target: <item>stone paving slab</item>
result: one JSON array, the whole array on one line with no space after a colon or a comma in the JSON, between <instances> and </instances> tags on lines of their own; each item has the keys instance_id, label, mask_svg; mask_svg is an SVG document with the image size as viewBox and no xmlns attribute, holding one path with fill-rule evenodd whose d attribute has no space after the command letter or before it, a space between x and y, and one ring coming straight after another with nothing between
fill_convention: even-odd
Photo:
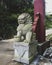
<instances>
[{"instance_id":1,"label":"stone paving slab","mask_svg":"<svg viewBox=\"0 0 52 65\"><path fill-rule=\"evenodd\" d=\"M7 54L0 54L0 65L22 65L22 64L15 62L11 59L13 59L12 55L7 55L9 54L5 55Z\"/></svg>"},{"instance_id":2,"label":"stone paving slab","mask_svg":"<svg viewBox=\"0 0 52 65\"><path fill-rule=\"evenodd\" d=\"M11 59L13 59L14 52L13 47L13 42L11 41L5 41L7 40L3 41L4 40L0 41L0 65L22 65L22 64L15 62Z\"/></svg>"},{"instance_id":3,"label":"stone paving slab","mask_svg":"<svg viewBox=\"0 0 52 65\"><path fill-rule=\"evenodd\" d=\"M7 64L8 65L24 65L22 64L17 62L13 62L13 61Z\"/></svg>"},{"instance_id":4,"label":"stone paving slab","mask_svg":"<svg viewBox=\"0 0 52 65\"><path fill-rule=\"evenodd\" d=\"M0 55L0 65L7 65L10 61L11 63L12 57L11 55L1 54Z\"/></svg>"}]
</instances>

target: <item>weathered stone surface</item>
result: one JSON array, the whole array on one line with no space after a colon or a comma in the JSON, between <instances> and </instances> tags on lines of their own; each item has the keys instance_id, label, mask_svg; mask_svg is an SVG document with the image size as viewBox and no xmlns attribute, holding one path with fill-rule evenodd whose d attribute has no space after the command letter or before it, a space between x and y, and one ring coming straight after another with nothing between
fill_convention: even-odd
<instances>
[{"instance_id":1,"label":"weathered stone surface","mask_svg":"<svg viewBox=\"0 0 52 65\"><path fill-rule=\"evenodd\" d=\"M21 15L19 15L19 17L18 17L18 23L19 24L17 28L17 35L15 36L15 41L18 41L18 42L26 42L26 43L30 43L31 42L32 36L34 36L34 35L32 35L32 19L31 17L30 14L27 13L23 13ZM30 33L29 32L30 32ZM28 34L29 33L29 34ZM35 39L35 38L34 38Z\"/></svg>"},{"instance_id":2,"label":"weathered stone surface","mask_svg":"<svg viewBox=\"0 0 52 65\"><path fill-rule=\"evenodd\" d=\"M37 47L36 49L37 45L36 43L37 43L35 39L37 39L34 37L36 37L35 33L32 32L32 19L30 15L31 14L25 13L21 13L23 14L19 15L18 20L18 24L19 24L17 28L17 34L15 38L16 39L14 43L14 60L16 60L16 61L25 63L29 64L32 60L34 56L35 56L37 52Z\"/></svg>"},{"instance_id":3,"label":"weathered stone surface","mask_svg":"<svg viewBox=\"0 0 52 65\"><path fill-rule=\"evenodd\" d=\"M37 45L37 42L36 41L33 43L29 43L19 42L15 42L14 45L14 60L16 60L16 61L24 63L29 64L37 53L37 47L36 49Z\"/></svg>"},{"instance_id":4,"label":"weathered stone surface","mask_svg":"<svg viewBox=\"0 0 52 65\"><path fill-rule=\"evenodd\" d=\"M20 24L25 23L32 23L32 16L31 18L30 14L26 13L21 13L23 14L19 15L18 20L19 25Z\"/></svg>"}]
</instances>

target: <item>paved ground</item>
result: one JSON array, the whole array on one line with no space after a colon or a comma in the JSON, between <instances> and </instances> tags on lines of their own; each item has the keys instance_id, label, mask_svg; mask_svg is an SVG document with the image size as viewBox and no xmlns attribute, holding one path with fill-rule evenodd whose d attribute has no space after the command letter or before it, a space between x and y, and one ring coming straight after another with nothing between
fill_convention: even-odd
<instances>
[{"instance_id":1,"label":"paved ground","mask_svg":"<svg viewBox=\"0 0 52 65\"><path fill-rule=\"evenodd\" d=\"M12 60L13 58L14 53L13 48L13 44L14 40L12 39L8 40L6 40L0 41L0 65L24 65L16 62L15 62ZM51 34L52 34L52 29L48 29L50 30L46 30L46 35ZM42 63L41 65L47 65L43 63ZM48 65L50 65L49 63ZM52 65L52 64L51 63L51 65Z\"/></svg>"},{"instance_id":2,"label":"paved ground","mask_svg":"<svg viewBox=\"0 0 52 65\"><path fill-rule=\"evenodd\" d=\"M16 62L15 62L12 60L13 58L14 53L13 48L13 43L11 39L10 41L8 40L4 41L0 41L0 65L23 65L21 64L20 64Z\"/></svg>"},{"instance_id":3,"label":"paved ground","mask_svg":"<svg viewBox=\"0 0 52 65\"><path fill-rule=\"evenodd\" d=\"M23 65L23 64L16 62L12 60L13 58L14 53L13 48L13 41L14 43L13 39L9 40L0 41L0 65ZM42 62L38 65L52 65L52 64L48 63L50 62L46 63Z\"/></svg>"}]
</instances>

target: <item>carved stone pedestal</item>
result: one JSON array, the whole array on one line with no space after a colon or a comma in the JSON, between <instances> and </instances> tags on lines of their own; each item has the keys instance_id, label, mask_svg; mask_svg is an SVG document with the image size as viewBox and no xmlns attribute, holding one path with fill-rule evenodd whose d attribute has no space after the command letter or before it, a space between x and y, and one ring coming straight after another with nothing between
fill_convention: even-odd
<instances>
[{"instance_id":1,"label":"carved stone pedestal","mask_svg":"<svg viewBox=\"0 0 52 65\"><path fill-rule=\"evenodd\" d=\"M35 39L35 42L28 43L20 42L15 42L14 45L14 60L20 62L28 64L31 63L37 53L37 41Z\"/></svg>"}]
</instances>

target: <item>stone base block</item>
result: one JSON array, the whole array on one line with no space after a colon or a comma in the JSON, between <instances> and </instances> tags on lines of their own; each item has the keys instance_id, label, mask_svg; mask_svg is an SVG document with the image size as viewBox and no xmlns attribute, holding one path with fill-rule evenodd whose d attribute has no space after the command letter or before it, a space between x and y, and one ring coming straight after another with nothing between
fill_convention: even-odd
<instances>
[{"instance_id":1,"label":"stone base block","mask_svg":"<svg viewBox=\"0 0 52 65\"><path fill-rule=\"evenodd\" d=\"M14 60L20 62L28 64L32 62L31 61L35 58L34 57L37 53L37 41L30 43L19 42L15 42L14 45Z\"/></svg>"}]
</instances>

